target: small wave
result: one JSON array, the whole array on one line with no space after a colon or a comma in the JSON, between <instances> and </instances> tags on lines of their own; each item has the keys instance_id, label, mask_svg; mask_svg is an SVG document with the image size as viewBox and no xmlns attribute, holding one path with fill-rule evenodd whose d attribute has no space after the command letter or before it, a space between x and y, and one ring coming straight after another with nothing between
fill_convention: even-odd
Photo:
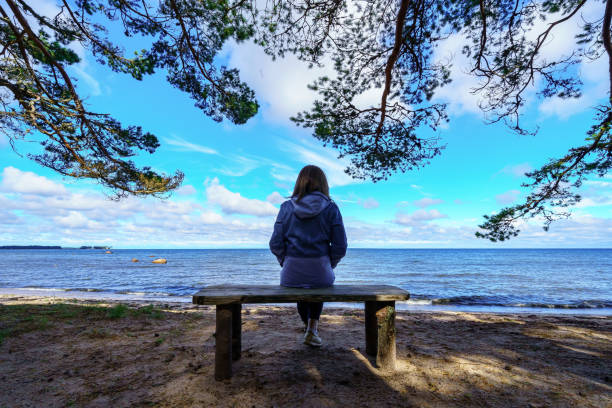
<instances>
[{"instance_id":1,"label":"small wave","mask_svg":"<svg viewBox=\"0 0 612 408\"><path fill-rule=\"evenodd\" d=\"M151 291L143 291L121 290L113 291L114 294L126 295L130 295L142 297L183 297L187 295L178 293L169 292Z\"/></svg>"},{"instance_id":2,"label":"small wave","mask_svg":"<svg viewBox=\"0 0 612 408\"><path fill-rule=\"evenodd\" d=\"M484 306L534 308L563 309L589 309L612 308L612 302L601 300L583 300L566 303L528 302L513 301L513 300L496 297L478 296L459 296L447 298L435 298L431 299L431 305L449 305L472 306Z\"/></svg>"},{"instance_id":3,"label":"small wave","mask_svg":"<svg viewBox=\"0 0 612 408\"><path fill-rule=\"evenodd\" d=\"M67 292L77 291L82 292L104 292L104 290L95 288L68 288L64 289L61 289Z\"/></svg>"},{"instance_id":4,"label":"small wave","mask_svg":"<svg viewBox=\"0 0 612 408\"><path fill-rule=\"evenodd\" d=\"M430 299L410 299L405 302L404 303L408 305L432 305L432 300Z\"/></svg>"},{"instance_id":5,"label":"small wave","mask_svg":"<svg viewBox=\"0 0 612 408\"><path fill-rule=\"evenodd\" d=\"M608 308L612 308L612 302L598 301L582 301L577 303L565 304L558 304L536 303L520 303L509 305L510 306L518 307L537 308L564 309L593 309Z\"/></svg>"},{"instance_id":6,"label":"small wave","mask_svg":"<svg viewBox=\"0 0 612 408\"><path fill-rule=\"evenodd\" d=\"M18 287L13 289L19 290L23 290L35 292L39 291L42 292L60 292L69 291L73 289L48 287L38 286L25 286L23 287ZM10 289L8 288L2 288L5 289ZM74 289L75 290L80 290L78 289Z\"/></svg>"}]
</instances>

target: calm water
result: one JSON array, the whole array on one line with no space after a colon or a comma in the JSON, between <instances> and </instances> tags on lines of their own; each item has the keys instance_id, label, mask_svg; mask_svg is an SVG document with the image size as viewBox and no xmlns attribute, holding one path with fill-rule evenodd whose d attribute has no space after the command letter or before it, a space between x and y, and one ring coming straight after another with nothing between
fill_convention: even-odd
<instances>
[{"instance_id":1,"label":"calm water","mask_svg":"<svg viewBox=\"0 0 612 408\"><path fill-rule=\"evenodd\" d=\"M336 283L364 284L369 283L382 283L400 286L411 293L411 300L402 307L459 308L476 310L488 308L529 311L539 309L582 311L612 314L612 249L351 249L336 270ZM27 288L31 292L69 291L71 296L81 296L87 292L89 296L106 297L111 296L189 301L192 294L205 285L228 283L241 284L278 284L280 270L269 250L113 250L112 255L100 250L64 250L1 250L0 288L5 292L17 292L17 288ZM151 264L152 256L168 258L166 265ZM138 263L131 262L132 258L140 259Z\"/></svg>"}]
</instances>

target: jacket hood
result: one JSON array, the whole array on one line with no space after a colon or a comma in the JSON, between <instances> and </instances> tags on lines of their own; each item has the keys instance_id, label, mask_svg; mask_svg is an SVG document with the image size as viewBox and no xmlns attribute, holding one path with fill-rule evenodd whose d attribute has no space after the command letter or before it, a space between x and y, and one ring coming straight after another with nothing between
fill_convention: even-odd
<instances>
[{"instance_id":1,"label":"jacket hood","mask_svg":"<svg viewBox=\"0 0 612 408\"><path fill-rule=\"evenodd\" d=\"M292 197L291 200L295 213L298 218L310 218L314 217L323 211L330 204L331 200L323 194L317 191L306 195L298 202L296 197Z\"/></svg>"}]
</instances>

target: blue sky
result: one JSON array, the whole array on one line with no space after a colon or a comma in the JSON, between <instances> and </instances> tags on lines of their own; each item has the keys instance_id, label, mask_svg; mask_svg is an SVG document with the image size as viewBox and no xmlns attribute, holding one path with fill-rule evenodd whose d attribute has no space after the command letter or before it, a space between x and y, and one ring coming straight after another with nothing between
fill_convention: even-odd
<instances>
[{"instance_id":1,"label":"blue sky","mask_svg":"<svg viewBox=\"0 0 612 408\"><path fill-rule=\"evenodd\" d=\"M252 44L228 44L218 61L240 69L242 77L256 92L261 106L259 114L243 126L214 122L201 113L187 95L169 86L162 71L139 82L98 65L77 43L74 47L84 60L71 70L91 110L110 113L126 125L139 125L158 136L162 145L155 154L138 157L137 161L169 174L180 168L186 175L183 187L167 200L130 198L117 202L109 200L96 183L66 179L15 153L0 135L0 244L112 245L117 248L155 248L266 247L278 207L291 190L299 169L306 164L320 165L329 177L332 198L338 203L344 218L350 247L430 247L434 248L503 247L612 247L612 177L592 178L580 189L585 199L573 212L572 218L554 223L549 232L544 232L537 218L521 226L522 234L509 242L495 245L473 237L484 215L516 202L526 193L520 186L524 173L582 143L593 118L592 106L605 97L606 62L600 60L578 67L586 86L581 100L543 102L532 97L526 109L525 124L541 128L537 136L518 136L501 125L487 125L477 107L478 97L468 92L474 83L465 73L465 63L459 52L461 39L451 36L439 51L436 58L453 57L456 80L435 97L448 104L452 122L437 133L447 148L426 167L376 183L351 179L343 172L347 162L337 159L335 151L323 147L307 130L296 128L287 118L309 107L316 96L305 86L328 68L312 71L292 57L273 62ZM567 29L548 43L545 52L553 56L567 51L575 30ZM15 147L23 155L38 148L34 143L20 142ZM38 6L52 13L55 7L52 1L37 0ZM363 104L380 99L376 91L362 97Z\"/></svg>"}]
</instances>

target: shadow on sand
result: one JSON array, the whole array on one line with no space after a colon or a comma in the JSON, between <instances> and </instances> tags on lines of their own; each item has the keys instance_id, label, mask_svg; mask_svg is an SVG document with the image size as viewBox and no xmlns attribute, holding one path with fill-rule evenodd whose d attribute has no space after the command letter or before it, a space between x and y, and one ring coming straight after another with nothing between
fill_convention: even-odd
<instances>
[{"instance_id":1,"label":"shadow on sand","mask_svg":"<svg viewBox=\"0 0 612 408\"><path fill-rule=\"evenodd\" d=\"M243 309L243 357L233 365L234 375L230 381L214 381L214 307L189 312L166 310L154 316L150 311L113 318L106 312L73 305L54 314L44 305L30 305L25 313L14 313L10 306L0 306L0 328L5 334L0 349L0 406L82 406L86 407L131 406L187 407L196 406L245 407L564 407L612 406L612 319L608 317L499 315L468 313L397 313L397 369L392 372L379 371L365 354L363 310L326 309L322 318L321 334L326 344L319 350L301 344L301 324L292 308L254 307ZM34 322L30 329L12 330Z\"/></svg>"}]
</instances>

